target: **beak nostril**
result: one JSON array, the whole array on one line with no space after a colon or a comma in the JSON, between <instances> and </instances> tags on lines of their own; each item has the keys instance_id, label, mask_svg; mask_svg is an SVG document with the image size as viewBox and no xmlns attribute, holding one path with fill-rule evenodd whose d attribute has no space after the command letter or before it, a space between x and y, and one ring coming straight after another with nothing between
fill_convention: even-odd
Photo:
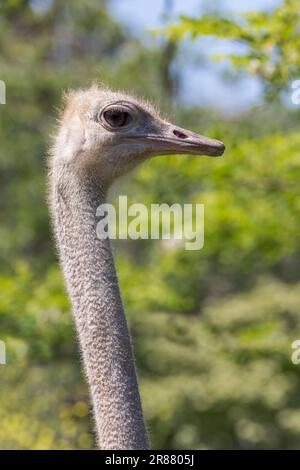
<instances>
[{"instance_id":1,"label":"beak nostril","mask_svg":"<svg viewBox=\"0 0 300 470\"><path fill-rule=\"evenodd\" d=\"M181 139L185 139L188 138L188 135L187 135L182 132L175 129L174 131L173 129L173 134L177 137Z\"/></svg>"}]
</instances>

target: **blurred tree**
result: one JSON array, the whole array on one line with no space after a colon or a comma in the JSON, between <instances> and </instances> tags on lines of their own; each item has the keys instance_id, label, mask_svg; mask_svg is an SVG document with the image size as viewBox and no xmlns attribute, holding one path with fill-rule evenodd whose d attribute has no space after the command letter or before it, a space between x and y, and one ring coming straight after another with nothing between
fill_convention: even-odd
<instances>
[{"instance_id":1,"label":"blurred tree","mask_svg":"<svg viewBox=\"0 0 300 470\"><path fill-rule=\"evenodd\" d=\"M235 68L246 71L261 78L264 82L267 95L274 98L278 92L290 86L291 80L300 76L300 54L298 45L300 41L300 17L299 2L295 0L284 0L277 8L267 11L246 13L237 21L222 17L205 15L199 18L194 18L182 16L179 22L167 27L165 31L168 39L176 42L180 40L188 33L193 40L205 36L214 36L224 40L234 40L243 46L245 53L233 53L226 55Z\"/></svg>"}]
</instances>

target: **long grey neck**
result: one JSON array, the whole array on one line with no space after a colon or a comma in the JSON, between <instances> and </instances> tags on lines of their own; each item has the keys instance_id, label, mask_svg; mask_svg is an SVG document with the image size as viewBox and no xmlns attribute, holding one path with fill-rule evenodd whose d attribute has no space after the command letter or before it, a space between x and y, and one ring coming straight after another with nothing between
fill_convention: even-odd
<instances>
[{"instance_id":1,"label":"long grey neck","mask_svg":"<svg viewBox=\"0 0 300 470\"><path fill-rule=\"evenodd\" d=\"M70 172L70 168L62 165L58 168L54 168L50 177L50 194L51 208L60 257L69 295L71 300L92 399L99 443L102 449L126 450L147 449L149 445L142 410L130 338L119 291L118 282L109 240L96 238L96 208L105 201L105 190L94 177Z\"/></svg>"}]
</instances>

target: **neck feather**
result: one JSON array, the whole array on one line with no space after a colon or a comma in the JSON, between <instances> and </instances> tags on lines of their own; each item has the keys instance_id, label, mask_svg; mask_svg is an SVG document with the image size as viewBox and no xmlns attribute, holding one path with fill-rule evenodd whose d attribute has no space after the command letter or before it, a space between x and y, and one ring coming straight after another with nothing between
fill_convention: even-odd
<instances>
[{"instance_id":1,"label":"neck feather","mask_svg":"<svg viewBox=\"0 0 300 470\"><path fill-rule=\"evenodd\" d=\"M69 295L71 300L93 404L99 444L102 449L148 449L148 440L141 405L131 344L118 286L118 282L109 240L98 240L96 233L96 210L99 204L105 201L105 189L93 177L73 172L68 165L53 169L50 179L50 204L59 253Z\"/></svg>"}]
</instances>

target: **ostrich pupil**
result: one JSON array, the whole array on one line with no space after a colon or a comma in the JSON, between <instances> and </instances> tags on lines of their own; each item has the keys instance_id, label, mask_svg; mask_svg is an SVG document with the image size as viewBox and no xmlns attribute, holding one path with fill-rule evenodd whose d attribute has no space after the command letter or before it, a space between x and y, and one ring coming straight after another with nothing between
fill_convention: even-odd
<instances>
[{"instance_id":1,"label":"ostrich pupil","mask_svg":"<svg viewBox=\"0 0 300 470\"><path fill-rule=\"evenodd\" d=\"M104 111L104 117L107 123L112 127L122 127L130 122L132 118L131 117L127 112L116 110L112 110L108 111Z\"/></svg>"}]
</instances>

